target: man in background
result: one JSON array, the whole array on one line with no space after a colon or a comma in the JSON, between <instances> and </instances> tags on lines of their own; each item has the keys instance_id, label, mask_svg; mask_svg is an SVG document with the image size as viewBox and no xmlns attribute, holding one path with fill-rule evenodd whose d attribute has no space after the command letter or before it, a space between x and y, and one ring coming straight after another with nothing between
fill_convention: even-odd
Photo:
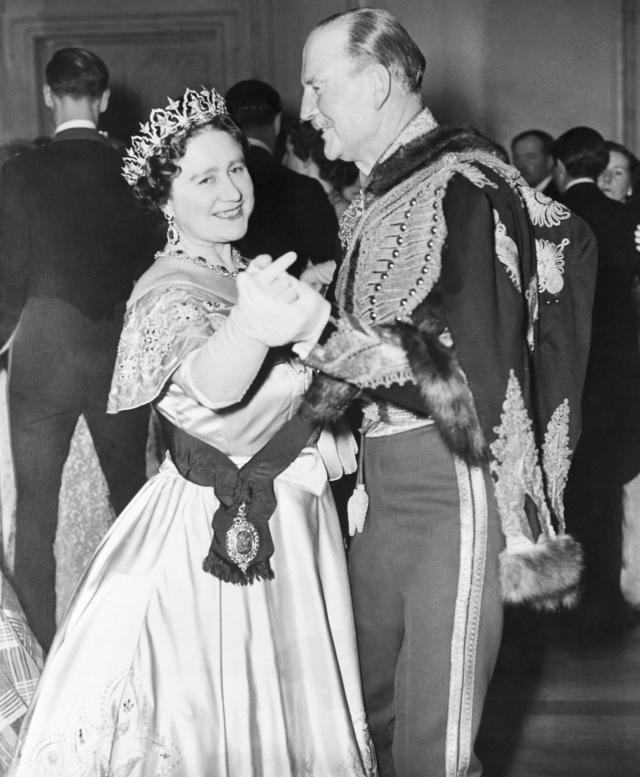
<instances>
[{"instance_id":1,"label":"man in background","mask_svg":"<svg viewBox=\"0 0 640 777\"><path fill-rule=\"evenodd\" d=\"M549 133L538 129L531 129L520 133L512 140L511 147L513 164L520 172L529 186L556 200L559 193L556 187L553 177L554 160L550 150L553 139Z\"/></svg>"},{"instance_id":2,"label":"man in background","mask_svg":"<svg viewBox=\"0 0 640 777\"><path fill-rule=\"evenodd\" d=\"M125 307L134 279L150 261L150 241L146 219L137 207L120 173L121 158L96 129L109 98L107 65L92 52L79 48L67 48L56 51L47 65L44 103L51 110L56 129L52 142L8 160L0 174L0 338L3 345L12 339L10 355L9 406L12 450L16 480L16 511L14 585L32 630L46 651L55 633L55 561L53 549L58 515L58 500L62 471L74 429L81 414L85 416L108 487L113 510L120 512L144 482L148 407L113 416L106 415L106 404Z\"/></svg>"},{"instance_id":3,"label":"man in background","mask_svg":"<svg viewBox=\"0 0 640 777\"><path fill-rule=\"evenodd\" d=\"M640 364L631 287L640 270L640 262L631 240L625 205L606 196L597 185L597 178L607 166L609 154L605 140L595 129L580 126L568 130L553 143L551 149L556 162L554 174L562 202L587 223L595 233L598 249L598 266L592 318L592 335L583 400L583 431L577 446L566 490L567 526L582 541L586 555L586 604L594 619L592 625L606 629L624 624L625 615L620 586L622 557L625 550L623 526L637 527L639 521L640 487ZM627 568L626 573L638 576L637 561L634 569Z\"/></svg>"},{"instance_id":4,"label":"man in background","mask_svg":"<svg viewBox=\"0 0 640 777\"><path fill-rule=\"evenodd\" d=\"M257 80L244 80L231 87L226 96L228 110L248 138L249 146L246 160L255 188L255 206L249 221L248 231L238 244L239 251L248 259L264 253L277 257L288 251L296 251L297 259L290 272L298 277L309 263L318 264L337 258L337 221L334 210L321 184L312 178L295 172L280 164L273 155L280 129L282 112L281 100L277 91L267 83Z\"/></svg>"}]
</instances>

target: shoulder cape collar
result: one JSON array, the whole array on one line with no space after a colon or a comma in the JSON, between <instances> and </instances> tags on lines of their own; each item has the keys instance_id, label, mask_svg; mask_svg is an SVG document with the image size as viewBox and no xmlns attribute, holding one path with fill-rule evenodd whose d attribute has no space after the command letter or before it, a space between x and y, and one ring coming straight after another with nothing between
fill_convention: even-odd
<instances>
[{"instance_id":1,"label":"shoulder cape collar","mask_svg":"<svg viewBox=\"0 0 640 777\"><path fill-rule=\"evenodd\" d=\"M382 195L407 178L418 169L425 167L435 162L444 154L477 151L496 155L497 145L469 125L457 125L455 126L440 126L401 145L389 156L384 158L373 169L366 187L366 191L376 196Z\"/></svg>"}]
</instances>

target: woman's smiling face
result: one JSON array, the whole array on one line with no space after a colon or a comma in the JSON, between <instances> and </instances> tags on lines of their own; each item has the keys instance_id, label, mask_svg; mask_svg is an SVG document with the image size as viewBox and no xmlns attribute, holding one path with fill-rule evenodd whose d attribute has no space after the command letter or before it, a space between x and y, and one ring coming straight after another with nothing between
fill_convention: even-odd
<instances>
[{"instance_id":1,"label":"woman's smiling face","mask_svg":"<svg viewBox=\"0 0 640 777\"><path fill-rule=\"evenodd\" d=\"M173 216L183 242L193 247L230 243L239 239L245 234L254 202L253 185L244 160L243 150L237 140L225 131L207 128L191 137L187 142L185 154L179 161L180 173L173 179L169 197L163 210Z\"/></svg>"}]
</instances>

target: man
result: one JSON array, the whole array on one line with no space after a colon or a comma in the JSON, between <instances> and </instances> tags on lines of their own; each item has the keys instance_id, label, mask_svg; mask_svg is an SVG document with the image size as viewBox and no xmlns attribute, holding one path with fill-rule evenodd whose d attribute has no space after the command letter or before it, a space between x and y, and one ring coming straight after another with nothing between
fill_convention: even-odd
<instances>
[{"instance_id":1,"label":"man","mask_svg":"<svg viewBox=\"0 0 640 777\"><path fill-rule=\"evenodd\" d=\"M420 96L425 58L404 28L386 10L360 9L324 19L309 35L303 53L301 116L322 131L327 157L355 161L366 180L363 194L343 217L340 230L345 252L336 288L337 311L313 348L310 342L302 354L319 373L307 394L304 411L324 420L339 414L358 392L364 392L364 476L370 502L363 531L352 539L350 573L366 706L383 777L461 777L481 774L473 749L483 703L499 647L502 621L502 598L550 609L575 599L581 555L573 540L562 533L562 494L571 453L579 428L579 402L586 361L595 261L593 238L585 225L560 206L522 185L516 171L496 157L495 146L470 128L439 128ZM352 508L353 529L365 517Z\"/></svg>"},{"instance_id":2,"label":"man","mask_svg":"<svg viewBox=\"0 0 640 777\"><path fill-rule=\"evenodd\" d=\"M556 200L559 193L554 182L553 173L554 161L550 150L553 139L548 133L538 129L530 129L519 134L512 140L511 149L513 164L518 169L529 186Z\"/></svg>"},{"instance_id":3,"label":"man","mask_svg":"<svg viewBox=\"0 0 640 777\"><path fill-rule=\"evenodd\" d=\"M583 432L576 450L566 493L567 524L583 544L586 554L587 601L602 627L619 624L624 613L620 588L622 554L631 558L638 552L632 547L626 547L622 530L626 527L631 537L638 522L638 497L640 465L640 364L631 287L640 270L640 263L631 239L632 228L624 205L606 196L595 183L608 163L608 148L601 134L588 127L575 127L562 134L551 147L556 163L554 174L564 204L588 223L596 237L599 256L592 324L592 337L583 400ZM637 565L629 565L625 574L637 574Z\"/></svg>"},{"instance_id":4,"label":"man","mask_svg":"<svg viewBox=\"0 0 640 777\"><path fill-rule=\"evenodd\" d=\"M319 183L313 179L290 170L275 160L274 151L280 131L282 108L279 93L264 81L246 80L237 83L227 91L226 98L228 109L247 137L249 144L246 156L255 191L255 207L251 216L247 233L238 243L238 248L245 257L252 258L259 254L268 254L275 257L292 250L297 253L297 260L290 272L298 277L310 261L313 264L334 260L337 252L337 220L329 199Z\"/></svg>"},{"instance_id":5,"label":"man","mask_svg":"<svg viewBox=\"0 0 640 777\"><path fill-rule=\"evenodd\" d=\"M126 300L135 277L149 259L146 220L136 206L120 173L121 158L97 131L98 119L109 103L108 72L104 62L90 51L78 48L56 50L46 68L45 103L52 112L56 131L51 143L8 160L0 173L0 337L3 344L13 336L10 357L9 409L17 494L14 573L14 584L32 630L44 649L48 649L55 631L55 561L53 552L61 475L74 429L81 413L87 421L116 513L123 508L144 482L148 408L116 416L106 415L106 404Z\"/></svg>"}]
</instances>

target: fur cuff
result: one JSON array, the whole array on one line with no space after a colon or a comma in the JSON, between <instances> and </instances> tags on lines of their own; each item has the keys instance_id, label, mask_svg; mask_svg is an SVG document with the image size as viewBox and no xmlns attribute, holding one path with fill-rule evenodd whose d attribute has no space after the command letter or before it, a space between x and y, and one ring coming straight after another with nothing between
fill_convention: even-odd
<instances>
[{"instance_id":1,"label":"fur cuff","mask_svg":"<svg viewBox=\"0 0 640 777\"><path fill-rule=\"evenodd\" d=\"M537 610L550 611L574 606L579 599L581 574L583 569L583 554L581 546L569 534L551 538L547 537L515 552L503 551L500 555L500 577L503 599L508 604L527 604Z\"/></svg>"},{"instance_id":2,"label":"fur cuff","mask_svg":"<svg viewBox=\"0 0 640 777\"><path fill-rule=\"evenodd\" d=\"M463 372L452 349L442 344L437 336L419 330L412 326L398 323L391 327L398 329L403 346L408 356L415 378L428 409L442 437L452 453L471 465L482 466L487 460L487 447L472 395Z\"/></svg>"},{"instance_id":3,"label":"fur cuff","mask_svg":"<svg viewBox=\"0 0 640 777\"><path fill-rule=\"evenodd\" d=\"M337 379L323 373L316 373L309 388L305 394L299 411L301 416L315 421L332 423L337 421L361 392L357 387L351 384Z\"/></svg>"}]
</instances>

